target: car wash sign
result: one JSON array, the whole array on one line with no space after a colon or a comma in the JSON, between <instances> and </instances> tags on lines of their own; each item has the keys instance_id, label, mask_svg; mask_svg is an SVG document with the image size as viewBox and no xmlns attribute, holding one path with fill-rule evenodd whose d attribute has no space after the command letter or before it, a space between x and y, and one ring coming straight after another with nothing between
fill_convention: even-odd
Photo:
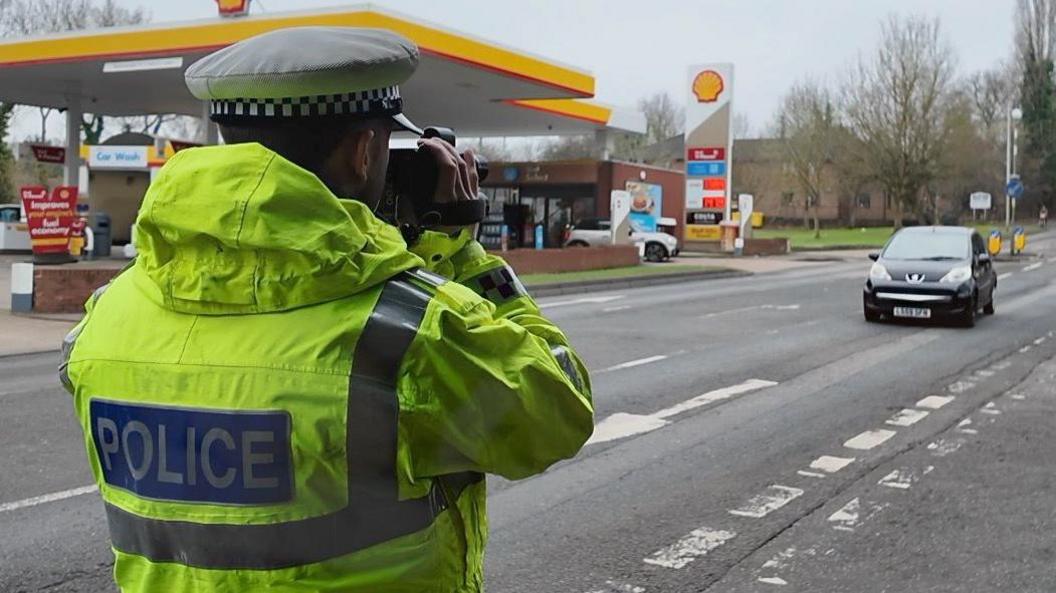
<instances>
[{"instance_id":1,"label":"car wash sign","mask_svg":"<svg viewBox=\"0 0 1056 593\"><path fill-rule=\"evenodd\" d=\"M59 186L49 193L47 188L42 186L21 187L21 197L26 215L33 254L63 254L69 252L69 238L77 220L76 209L78 189L72 186Z\"/></svg>"},{"instance_id":2,"label":"car wash sign","mask_svg":"<svg viewBox=\"0 0 1056 593\"><path fill-rule=\"evenodd\" d=\"M693 222L706 220L717 222L730 217L731 146L733 63L693 65L689 70L687 84L688 95L685 113L686 192L687 238L696 239L716 235L716 229L691 229L690 226L708 226Z\"/></svg>"}]
</instances>

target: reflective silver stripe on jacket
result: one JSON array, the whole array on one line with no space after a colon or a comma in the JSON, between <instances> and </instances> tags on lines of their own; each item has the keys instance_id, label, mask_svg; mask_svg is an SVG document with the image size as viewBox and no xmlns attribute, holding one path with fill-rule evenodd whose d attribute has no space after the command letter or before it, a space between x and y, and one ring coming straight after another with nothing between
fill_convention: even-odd
<instances>
[{"instance_id":1,"label":"reflective silver stripe on jacket","mask_svg":"<svg viewBox=\"0 0 1056 593\"><path fill-rule=\"evenodd\" d=\"M206 569L278 569L314 563L352 553L428 527L448 504L437 485L427 497L399 502L395 464L396 458L398 405L396 383L401 362L416 334L432 295L410 282L407 274L386 284L358 341L349 378L347 424L348 506L328 515L296 521L262 525L205 524L144 518L124 511L111 504L106 505L113 546L120 551L145 557L154 562L173 562ZM451 478L456 498L466 486L484 479L480 474L466 474Z\"/></svg>"},{"instance_id":2,"label":"reflective silver stripe on jacket","mask_svg":"<svg viewBox=\"0 0 1056 593\"><path fill-rule=\"evenodd\" d=\"M58 371L60 380L62 384L68 392L73 393L74 388L68 374L68 365L77 339L83 329L83 325L79 322L64 338L61 347L61 360ZM97 288L90 298L91 302L96 303L112 282L111 281Z\"/></svg>"}]
</instances>

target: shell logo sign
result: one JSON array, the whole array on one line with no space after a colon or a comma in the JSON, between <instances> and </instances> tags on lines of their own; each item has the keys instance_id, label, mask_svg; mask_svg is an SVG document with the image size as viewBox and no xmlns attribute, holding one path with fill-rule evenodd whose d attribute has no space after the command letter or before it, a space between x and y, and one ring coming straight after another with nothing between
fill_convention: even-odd
<instances>
[{"instance_id":1,"label":"shell logo sign","mask_svg":"<svg viewBox=\"0 0 1056 593\"><path fill-rule=\"evenodd\" d=\"M242 16L248 14L249 10L250 0L215 0L218 6L219 14L224 17L237 16Z\"/></svg>"},{"instance_id":2,"label":"shell logo sign","mask_svg":"<svg viewBox=\"0 0 1056 593\"><path fill-rule=\"evenodd\" d=\"M723 92L725 88L724 80L720 74L714 70L704 70L695 76L692 86L693 93L696 97L698 102L707 103L715 102Z\"/></svg>"}]
</instances>

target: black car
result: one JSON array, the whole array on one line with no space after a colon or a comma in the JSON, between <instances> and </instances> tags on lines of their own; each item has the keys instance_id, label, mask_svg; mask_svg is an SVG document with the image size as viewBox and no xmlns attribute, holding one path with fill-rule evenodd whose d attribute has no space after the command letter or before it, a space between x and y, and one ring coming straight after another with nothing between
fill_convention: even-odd
<instances>
[{"instance_id":1,"label":"black car","mask_svg":"<svg viewBox=\"0 0 1056 593\"><path fill-rule=\"evenodd\" d=\"M994 295L997 285L996 273L981 237L974 229L962 227L933 226L906 228L896 233L879 253L869 254L874 263L864 288L863 305L865 319L873 323L882 317L920 319L942 318L969 327L973 326L980 308L985 314L994 314Z\"/></svg>"}]
</instances>

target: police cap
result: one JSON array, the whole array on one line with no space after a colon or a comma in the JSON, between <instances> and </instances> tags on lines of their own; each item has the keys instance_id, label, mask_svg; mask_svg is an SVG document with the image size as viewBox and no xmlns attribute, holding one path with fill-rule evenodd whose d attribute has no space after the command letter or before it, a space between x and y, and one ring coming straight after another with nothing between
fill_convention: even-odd
<instances>
[{"instance_id":1,"label":"police cap","mask_svg":"<svg viewBox=\"0 0 1056 593\"><path fill-rule=\"evenodd\" d=\"M185 81L192 95L199 99L210 101L210 118L217 123L237 123L283 118L351 117L359 118L391 117L397 126L421 134L420 130L403 115L399 86L413 74L419 61L418 47L406 38L386 30L345 27L298 27L276 30L246 39L211 54L195 62L185 73Z\"/></svg>"}]
</instances>

